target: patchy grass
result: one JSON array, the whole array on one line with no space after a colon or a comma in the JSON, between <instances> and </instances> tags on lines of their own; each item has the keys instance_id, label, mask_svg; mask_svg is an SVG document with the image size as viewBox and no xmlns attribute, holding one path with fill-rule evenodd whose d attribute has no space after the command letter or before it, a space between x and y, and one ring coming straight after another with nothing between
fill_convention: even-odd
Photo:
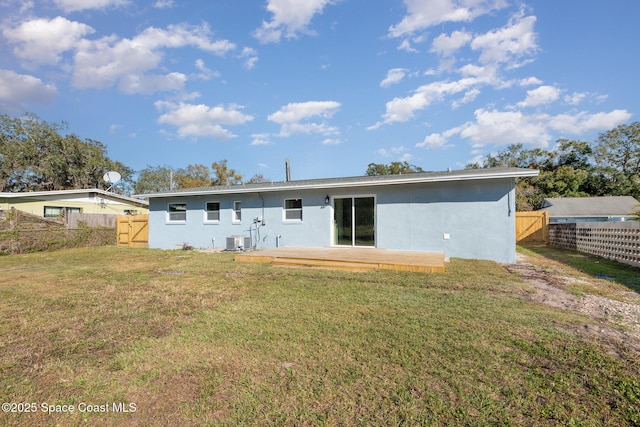
<instances>
[{"instance_id":1,"label":"patchy grass","mask_svg":"<svg viewBox=\"0 0 640 427\"><path fill-rule=\"evenodd\" d=\"M536 254L550 260L567 265L593 278L598 278L622 285L636 292L640 292L640 269L632 266L592 255L575 251L564 250L544 245L527 245L518 249L529 254Z\"/></svg>"},{"instance_id":2,"label":"patchy grass","mask_svg":"<svg viewBox=\"0 0 640 427\"><path fill-rule=\"evenodd\" d=\"M571 332L589 319L525 301L520 295L532 289L496 263L453 259L443 275L386 271L363 273L274 268L264 264L234 263L232 254L209 254L180 251L137 250L106 247L0 258L0 318L0 394L3 402L36 403L37 413L0 413L0 425L391 425L638 425L640 421L640 379L637 355L620 350L623 357L615 357L597 344ZM42 413L42 404L73 406L74 413ZM88 403L102 412L79 412ZM135 412L114 412L114 403Z\"/></svg>"}]
</instances>

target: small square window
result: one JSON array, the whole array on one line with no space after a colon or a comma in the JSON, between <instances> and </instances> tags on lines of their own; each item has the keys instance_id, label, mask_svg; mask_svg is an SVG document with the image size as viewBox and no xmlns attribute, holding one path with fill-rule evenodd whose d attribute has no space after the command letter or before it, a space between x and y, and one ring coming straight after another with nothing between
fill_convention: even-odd
<instances>
[{"instance_id":1,"label":"small square window","mask_svg":"<svg viewBox=\"0 0 640 427\"><path fill-rule=\"evenodd\" d=\"M174 203L168 205L168 222L186 222L186 213L187 209L186 207L186 203Z\"/></svg>"},{"instance_id":2,"label":"small square window","mask_svg":"<svg viewBox=\"0 0 640 427\"><path fill-rule=\"evenodd\" d=\"M284 208L284 219L287 221L302 221L302 199L285 199Z\"/></svg>"},{"instance_id":3,"label":"small square window","mask_svg":"<svg viewBox=\"0 0 640 427\"><path fill-rule=\"evenodd\" d=\"M205 202L205 222L219 222L220 218L220 202Z\"/></svg>"}]
</instances>

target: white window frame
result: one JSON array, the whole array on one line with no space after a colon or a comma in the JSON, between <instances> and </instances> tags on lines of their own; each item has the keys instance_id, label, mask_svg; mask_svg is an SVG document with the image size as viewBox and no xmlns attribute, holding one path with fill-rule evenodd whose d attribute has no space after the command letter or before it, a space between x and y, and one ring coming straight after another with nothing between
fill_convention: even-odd
<instances>
[{"instance_id":1,"label":"white window frame","mask_svg":"<svg viewBox=\"0 0 640 427\"><path fill-rule=\"evenodd\" d=\"M45 205L43 212L43 217L47 218L51 218L66 217L72 213L82 213L82 208L78 207L73 207L55 206ZM48 210L53 210L51 209L59 210L59 214L55 215L48 213Z\"/></svg>"},{"instance_id":2,"label":"white window frame","mask_svg":"<svg viewBox=\"0 0 640 427\"><path fill-rule=\"evenodd\" d=\"M166 221L167 223L176 224L184 224L186 223L187 211L187 203L182 202L176 203L178 202L174 203L168 203L167 206L167 212ZM171 214L174 213L179 213L181 212L175 212L177 211L171 212L171 206L175 206L173 205L184 205L185 209L184 210L184 219L176 219L172 220L171 218Z\"/></svg>"},{"instance_id":3,"label":"white window frame","mask_svg":"<svg viewBox=\"0 0 640 427\"><path fill-rule=\"evenodd\" d=\"M298 197L299 198L285 198L283 202L283 222L290 223L301 223L303 220L303 199ZM300 200L300 208L287 208L287 201L297 201ZM290 212L299 212L299 218L288 218L286 214Z\"/></svg>"},{"instance_id":4,"label":"white window frame","mask_svg":"<svg viewBox=\"0 0 640 427\"><path fill-rule=\"evenodd\" d=\"M221 211L220 206L220 202L218 201L206 201L204 204L204 208L203 219L204 223L212 224L216 224L220 223L220 213ZM208 210L207 208L210 203L214 203L218 205L217 214L218 212L218 219L209 219L209 212L216 212L216 210Z\"/></svg>"},{"instance_id":5,"label":"white window frame","mask_svg":"<svg viewBox=\"0 0 640 427\"><path fill-rule=\"evenodd\" d=\"M232 218L232 223L236 224L240 224L242 220L242 201L236 200L237 201L233 201Z\"/></svg>"}]
</instances>

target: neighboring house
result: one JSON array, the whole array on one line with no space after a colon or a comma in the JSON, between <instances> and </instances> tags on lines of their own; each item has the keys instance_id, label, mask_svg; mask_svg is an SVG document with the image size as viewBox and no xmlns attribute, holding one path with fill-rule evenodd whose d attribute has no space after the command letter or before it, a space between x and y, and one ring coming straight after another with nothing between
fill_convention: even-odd
<instances>
[{"instance_id":1,"label":"neighboring house","mask_svg":"<svg viewBox=\"0 0 640 427\"><path fill-rule=\"evenodd\" d=\"M74 189L70 190L28 192L0 192L0 210L8 210L13 208L43 217L54 218L71 213L104 214L148 214L148 202L143 200L124 196L98 189Z\"/></svg>"},{"instance_id":2,"label":"neighboring house","mask_svg":"<svg viewBox=\"0 0 640 427\"><path fill-rule=\"evenodd\" d=\"M183 244L201 248L258 249L285 246L324 247L329 246L359 246L422 251L441 251L448 257L486 259L506 263L515 262L515 178L537 176L538 170L508 168L504 169L487 169L307 180L192 189L142 195L149 198L149 248L173 249Z\"/></svg>"},{"instance_id":3,"label":"neighboring house","mask_svg":"<svg viewBox=\"0 0 640 427\"><path fill-rule=\"evenodd\" d=\"M556 198L545 198L541 210L548 212L550 223L602 222L611 221L626 221L636 217L631 213L637 209L638 201L634 198L630 196L607 196L603 197L578 197Z\"/></svg>"}]
</instances>

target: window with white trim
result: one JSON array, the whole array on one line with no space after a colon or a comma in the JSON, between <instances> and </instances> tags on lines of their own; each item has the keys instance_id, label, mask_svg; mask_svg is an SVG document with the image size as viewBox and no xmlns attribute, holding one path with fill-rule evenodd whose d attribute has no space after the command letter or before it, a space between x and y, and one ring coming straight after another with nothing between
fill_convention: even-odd
<instances>
[{"instance_id":1,"label":"window with white trim","mask_svg":"<svg viewBox=\"0 0 640 427\"><path fill-rule=\"evenodd\" d=\"M302 221L302 199L299 198L295 199L284 199L284 221Z\"/></svg>"},{"instance_id":2,"label":"window with white trim","mask_svg":"<svg viewBox=\"0 0 640 427\"><path fill-rule=\"evenodd\" d=\"M242 202L240 201L234 201L233 204L233 213L232 222L238 223L241 222L241 208Z\"/></svg>"},{"instance_id":3,"label":"window with white trim","mask_svg":"<svg viewBox=\"0 0 640 427\"><path fill-rule=\"evenodd\" d=\"M168 222L186 222L186 212L187 210L186 203L169 203L168 206Z\"/></svg>"},{"instance_id":4,"label":"window with white trim","mask_svg":"<svg viewBox=\"0 0 640 427\"><path fill-rule=\"evenodd\" d=\"M44 206L44 218L55 218L60 217L67 216L72 213L81 213L81 208L65 207Z\"/></svg>"},{"instance_id":5,"label":"window with white trim","mask_svg":"<svg viewBox=\"0 0 640 427\"><path fill-rule=\"evenodd\" d=\"M205 202L205 214L204 221L209 223L216 222L216 223L220 221L220 202Z\"/></svg>"}]
</instances>

